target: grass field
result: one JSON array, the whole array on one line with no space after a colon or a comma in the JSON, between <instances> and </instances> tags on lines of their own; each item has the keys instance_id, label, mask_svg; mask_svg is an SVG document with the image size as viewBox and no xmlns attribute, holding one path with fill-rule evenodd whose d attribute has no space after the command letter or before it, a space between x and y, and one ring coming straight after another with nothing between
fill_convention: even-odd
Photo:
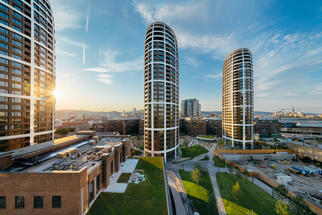
<instances>
[{"instance_id":1,"label":"grass field","mask_svg":"<svg viewBox=\"0 0 322 215\"><path fill-rule=\"evenodd\" d=\"M137 169L143 169L146 179L144 182L137 184L132 183L128 185L127 189L125 193L101 193L87 214L88 215L104 215L108 214L115 215L123 214L130 215L139 215L143 214L162 215L168 215L167 207L167 203L165 189L163 169L163 162L162 158L158 157L150 157L146 158L140 158L139 163L138 161Z\"/></svg>"},{"instance_id":2,"label":"grass field","mask_svg":"<svg viewBox=\"0 0 322 215\"><path fill-rule=\"evenodd\" d=\"M216 200L213 194L213 191L211 181L209 176L207 172L205 172L201 171L200 179L199 180L199 184L197 184L192 180L191 176L191 172L188 172L183 170L179 170L180 174L185 190L188 195L190 199L192 199L194 205L200 214L201 215L208 215L218 214L218 208L217 210Z\"/></svg>"},{"instance_id":3,"label":"grass field","mask_svg":"<svg viewBox=\"0 0 322 215\"><path fill-rule=\"evenodd\" d=\"M199 135L198 137L206 139L215 139L215 136L212 136L208 135L210 136L204 135Z\"/></svg>"},{"instance_id":4,"label":"grass field","mask_svg":"<svg viewBox=\"0 0 322 215\"><path fill-rule=\"evenodd\" d=\"M221 160L221 159L214 155L213 158L215 167L216 166L217 167L221 167L221 168L225 167L225 161Z\"/></svg>"},{"instance_id":5,"label":"grass field","mask_svg":"<svg viewBox=\"0 0 322 215\"><path fill-rule=\"evenodd\" d=\"M224 144L223 140L219 139L218 141L217 139L217 142L219 146L223 146Z\"/></svg>"},{"instance_id":6,"label":"grass field","mask_svg":"<svg viewBox=\"0 0 322 215\"><path fill-rule=\"evenodd\" d=\"M234 175L225 173L217 173L216 176L218 184L219 189L225 205L226 211L228 215L235 215L246 214L252 211L260 215L275 215L274 209L276 200L271 197L271 196L261 189L255 185L243 178L239 176ZM238 178L241 190L241 195L238 200L234 199L232 192L232 188L235 183Z\"/></svg>"},{"instance_id":7,"label":"grass field","mask_svg":"<svg viewBox=\"0 0 322 215\"><path fill-rule=\"evenodd\" d=\"M117 182L118 183L128 183L129 178L130 180L131 174L132 173L121 173L121 174L118 179Z\"/></svg>"},{"instance_id":8,"label":"grass field","mask_svg":"<svg viewBox=\"0 0 322 215\"><path fill-rule=\"evenodd\" d=\"M181 149L182 153L182 157L188 157L193 158L202 154L207 153L208 153L208 150L203 147L199 145L193 145L195 146L187 147L182 147Z\"/></svg>"}]
</instances>

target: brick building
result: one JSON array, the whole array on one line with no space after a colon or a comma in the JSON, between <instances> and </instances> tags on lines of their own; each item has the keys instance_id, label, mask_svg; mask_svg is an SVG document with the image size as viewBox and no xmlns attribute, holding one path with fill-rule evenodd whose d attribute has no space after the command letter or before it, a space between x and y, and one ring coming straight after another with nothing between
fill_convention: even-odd
<instances>
[{"instance_id":1,"label":"brick building","mask_svg":"<svg viewBox=\"0 0 322 215\"><path fill-rule=\"evenodd\" d=\"M112 174L119 171L120 167L120 163L125 162L130 155L130 142L128 138L107 137L96 143L93 141L84 140L65 147L59 152L52 150L48 152L48 148L54 146L47 143L48 147L27 147L23 150L0 154L0 165L8 158L14 163L0 172L0 214L21 215L21 214L44 215L42 214L51 215L57 214L64 215L74 215L85 214L100 192L109 186L109 179ZM60 144L66 144L63 140ZM35 153L39 155L35 158Z\"/></svg>"}]
</instances>

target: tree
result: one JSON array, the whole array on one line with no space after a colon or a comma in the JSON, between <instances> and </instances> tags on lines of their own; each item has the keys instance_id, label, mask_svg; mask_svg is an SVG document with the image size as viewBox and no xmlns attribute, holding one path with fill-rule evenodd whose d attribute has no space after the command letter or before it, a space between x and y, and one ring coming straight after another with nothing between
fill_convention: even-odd
<instances>
[{"instance_id":1,"label":"tree","mask_svg":"<svg viewBox=\"0 0 322 215\"><path fill-rule=\"evenodd\" d=\"M275 212L279 215L290 215L290 211L288 206L287 203L283 202L282 200L278 200L275 205L275 209L274 207Z\"/></svg>"},{"instance_id":2,"label":"tree","mask_svg":"<svg viewBox=\"0 0 322 215\"><path fill-rule=\"evenodd\" d=\"M232 194L234 198L236 201L239 200L240 197L242 192L240 188L239 182L237 180L236 182L232 189Z\"/></svg>"},{"instance_id":3,"label":"tree","mask_svg":"<svg viewBox=\"0 0 322 215\"><path fill-rule=\"evenodd\" d=\"M191 176L194 182L196 182L196 184L199 184L200 172L201 171L197 168L196 168L191 172Z\"/></svg>"},{"instance_id":4,"label":"tree","mask_svg":"<svg viewBox=\"0 0 322 215\"><path fill-rule=\"evenodd\" d=\"M276 196L277 198L277 199L281 200L289 198L288 196L288 192L287 188L283 185L279 185L275 188L273 188L273 196Z\"/></svg>"},{"instance_id":5,"label":"tree","mask_svg":"<svg viewBox=\"0 0 322 215\"><path fill-rule=\"evenodd\" d=\"M291 198L290 205L292 213L292 214L297 215L312 215L314 214L310 209L304 200L301 196L296 195L296 196Z\"/></svg>"}]
</instances>

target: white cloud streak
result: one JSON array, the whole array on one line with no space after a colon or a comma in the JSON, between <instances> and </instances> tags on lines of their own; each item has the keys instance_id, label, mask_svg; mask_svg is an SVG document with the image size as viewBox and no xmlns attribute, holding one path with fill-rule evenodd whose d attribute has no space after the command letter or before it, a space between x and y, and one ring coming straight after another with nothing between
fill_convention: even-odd
<instances>
[{"instance_id":1,"label":"white cloud streak","mask_svg":"<svg viewBox=\"0 0 322 215\"><path fill-rule=\"evenodd\" d=\"M107 50L103 53L104 61L97 67L93 67L85 69L84 71L99 73L101 74L96 74L96 80L97 80L106 84L108 84L112 83L112 75L110 74L105 74L108 73L114 73L123 72L136 71L143 70L143 59L139 58L135 60L123 61L118 61L117 58L120 54L120 52L111 50Z\"/></svg>"}]
</instances>

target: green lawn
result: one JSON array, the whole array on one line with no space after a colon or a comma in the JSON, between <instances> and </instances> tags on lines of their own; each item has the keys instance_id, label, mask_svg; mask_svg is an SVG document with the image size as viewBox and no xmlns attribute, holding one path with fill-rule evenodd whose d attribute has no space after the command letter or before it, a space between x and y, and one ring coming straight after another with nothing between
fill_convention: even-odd
<instances>
[{"instance_id":1,"label":"green lawn","mask_svg":"<svg viewBox=\"0 0 322 215\"><path fill-rule=\"evenodd\" d=\"M199 135L198 137L206 139L215 139L215 136L213 136L207 135L209 136L205 135Z\"/></svg>"},{"instance_id":2,"label":"green lawn","mask_svg":"<svg viewBox=\"0 0 322 215\"><path fill-rule=\"evenodd\" d=\"M215 167L216 166L217 167L221 167L221 168L225 167L225 161L221 160L221 159L214 155L213 158Z\"/></svg>"},{"instance_id":3,"label":"green lawn","mask_svg":"<svg viewBox=\"0 0 322 215\"><path fill-rule=\"evenodd\" d=\"M162 158L158 157L149 157L145 158L145 157L139 160L137 167L137 169L143 169L146 179L144 182L137 184L132 183L128 185L127 189L125 193L101 193L87 214L88 215L104 215L108 214L115 215L123 214L130 215L140 215L144 214L163 215L168 215L167 207L167 203L165 189L163 169L163 162Z\"/></svg>"},{"instance_id":4,"label":"green lawn","mask_svg":"<svg viewBox=\"0 0 322 215\"><path fill-rule=\"evenodd\" d=\"M195 146L187 147L182 147L181 149L182 153L182 157L189 157L193 158L202 154L207 153L208 153L208 150L203 147L199 145L193 145Z\"/></svg>"},{"instance_id":5,"label":"green lawn","mask_svg":"<svg viewBox=\"0 0 322 215\"><path fill-rule=\"evenodd\" d=\"M274 209L276 200L271 197L271 196L261 189L255 185L243 178L232 174L222 173L217 173L216 176L219 188L225 205L226 211L228 215L233 215L246 214L253 210L256 214L263 215L275 215ZM241 195L238 200L234 199L232 193L232 188L238 178L241 190Z\"/></svg>"},{"instance_id":6,"label":"green lawn","mask_svg":"<svg viewBox=\"0 0 322 215\"><path fill-rule=\"evenodd\" d=\"M118 179L117 182L118 183L128 183L129 178L130 180L131 174L132 173L121 173L121 174Z\"/></svg>"},{"instance_id":7,"label":"green lawn","mask_svg":"<svg viewBox=\"0 0 322 215\"><path fill-rule=\"evenodd\" d=\"M200 214L201 215L209 215L218 214L218 211L215 196L214 198L213 191L211 181L209 176L207 172L205 172L201 171L200 179L199 180L199 184L197 184L192 180L191 176L191 172L188 172L183 170L179 170L180 175L186 192L188 195L190 199L192 199L194 205Z\"/></svg>"},{"instance_id":8,"label":"green lawn","mask_svg":"<svg viewBox=\"0 0 322 215\"><path fill-rule=\"evenodd\" d=\"M219 139L218 138L217 142L219 146L223 146L224 144L223 140Z\"/></svg>"}]
</instances>

